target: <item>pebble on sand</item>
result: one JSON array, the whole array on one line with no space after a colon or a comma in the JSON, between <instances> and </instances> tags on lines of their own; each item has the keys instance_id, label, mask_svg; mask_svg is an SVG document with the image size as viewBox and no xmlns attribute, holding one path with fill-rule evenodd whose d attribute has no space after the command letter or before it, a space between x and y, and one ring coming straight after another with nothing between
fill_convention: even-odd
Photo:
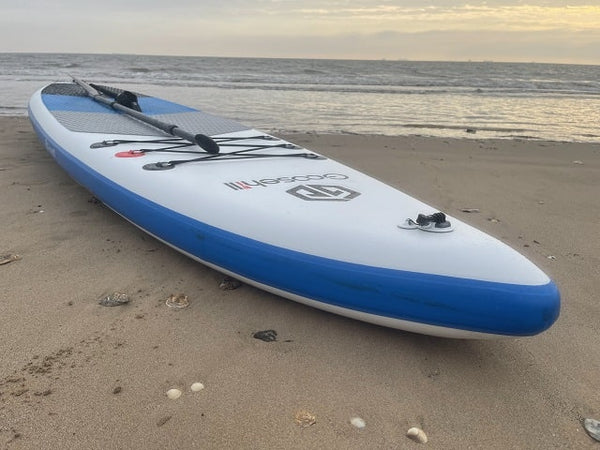
<instances>
[{"instance_id":1,"label":"pebble on sand","mask_svg":"<svg viewBox=\"0 0 600 450\"><path fill-rule=\"evenodd\" d=\"M178 389L174 388L170 389L166 392L167 397L172 400L178 399L182 395L182 391Z\"/></svg>"},{"instance_id":2,"label":"pebble on sand","mask_svg":"<svg viewBox=\"0 0 600 450\"><path fill-rule=\"evenodd\" d=\"M358 417L353 417L352 419L351 417L350 423L355 427L359 429L365 428L366 424L364 420L362 418Z\"/></svg>"},{"instance_id":3,"label":"pebble on sand","mask_svg":"<svg viewBox=\"0 0 600 450\"><path fill-rule=\"evenodd\" d=\"M204 389L205 387L203 383L199 382L196 382L191 385L191 391L196 392L198 392Z\"/></svg>"}]
</instances>

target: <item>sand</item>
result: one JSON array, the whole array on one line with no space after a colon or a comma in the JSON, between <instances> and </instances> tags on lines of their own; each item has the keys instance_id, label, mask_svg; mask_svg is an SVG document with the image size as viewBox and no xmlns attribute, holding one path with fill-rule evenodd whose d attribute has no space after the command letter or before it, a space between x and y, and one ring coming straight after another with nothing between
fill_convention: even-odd
<instances>
[{"instance_id":1,"label":"sand","mask_svg":"<svg viewBox=\"0 0 600 450\"><path fill-rule=\"evenodd\" d=\"M371 448L498 449L599 448L582 429L582 418L600 418L600 231L600 145L507 140L459 140L406 137L292 135L285 137L360 169L478 227L518 249L554 278L562 292L563 305L560 319L550 330L536 337L493 341L446 340L378 327L322 312L246 286L233 290L218 289L224 276L191 260L151 238L97 202L47 155L25 118L0 118L0 254L18 253L22 259L0 266L0 448L59 448L63 449L304 448L360 449ZM102 307L97 300L115 291L129 294L131 301L122 307ZM175 311L164 304L170 294L186 293L191 306ZM429 443L416 444L404 435L413 425L424 429ZM277 331L277 342L263 342L252 337L256 331L271 329ZM182 396L172 401L165 393L173 387L182 390ZM364 419L365 427L358 430L349 422L354 416ZM191 391L194 382L201 382L205 389ZM475 207L479 213L460 212Z\"/></svg>"}]
</instances>

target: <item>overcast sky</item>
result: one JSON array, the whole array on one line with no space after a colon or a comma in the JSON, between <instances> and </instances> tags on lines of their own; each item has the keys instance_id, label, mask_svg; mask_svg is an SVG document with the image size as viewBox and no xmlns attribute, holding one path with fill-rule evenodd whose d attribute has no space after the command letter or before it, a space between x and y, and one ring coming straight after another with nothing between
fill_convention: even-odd
<instances>
[{"instance_id":1,"label":"overcast sky","mask_svg":"<svg viewBox=\"0 0 600 450\"><path fill-rule=\"evenodd\" d=\"M108 0L96 1L74 0L0 0L0 52L61 52L167 54L205 56L295 57L375 59L532 61L600 64L600 0L435 0L336 0Z\"/></svg>"}]
</instances>

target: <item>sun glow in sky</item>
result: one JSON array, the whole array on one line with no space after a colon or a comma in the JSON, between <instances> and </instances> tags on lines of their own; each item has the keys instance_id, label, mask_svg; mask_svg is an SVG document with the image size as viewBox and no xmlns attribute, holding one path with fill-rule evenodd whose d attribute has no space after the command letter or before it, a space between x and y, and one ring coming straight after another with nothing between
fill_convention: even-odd
<instances>
[{"instance_id":1,"label":"sun glow in sky","mask_svg":"<svg viewBox=\"0 0 600 450\"><path fill-rule=\"evenodd\" d=\"M410 0L388 1L366 0L228 0L107 0L95 2L76 0L9 0L0 0L0 51L167 54L208 56L295 57L380 59L537 61L600 64L600 7L595 0L495 0L466 2L459 0Z\"/></svg>"}]
</instances>

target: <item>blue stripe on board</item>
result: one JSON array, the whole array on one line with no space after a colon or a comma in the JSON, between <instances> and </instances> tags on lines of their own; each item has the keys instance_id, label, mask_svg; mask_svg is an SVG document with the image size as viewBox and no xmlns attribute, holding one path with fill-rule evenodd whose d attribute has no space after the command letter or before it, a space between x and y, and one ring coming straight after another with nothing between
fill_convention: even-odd
<instances>
[{"instance_id":1,"label":"blue stripe on board","mask_svg":"<svg viewBox=\"0 0 600 450\"><path fill-rule=\"evenodd\" d=\"M51 111L66 111L79 112L102 113L115 113L114 110L87 97L47 94L43 94L42 99L46 107Z\"/></svg>"},{"instance_id":2,"label":"blue stripe on board","mask_svg":"<svg viewBox=\"0 0 600 450\"><path fill-rule=\"evenodd\" d=\"M213 227L163 207L127 190L86 166L63 149L46 134L30 111L29 116L36 130L59 164L74 178L110 207L142 228L177 247L206 261L247 278L297 295L333 305L377 315L456 329L511 336L534 335L550 327L558 317L560 308L560 295L554 283L537 286L527 286L481 281L386 269L331 260L270 245Z\"/></svg>"},{"instance_id":3,"label":"blue stripe on board","mask_svg":"<svg viewBox=\"0 0 600 450\"><path fill-rule=\"evenodd\" d=\"M88 97L71 96L67 95L43 94L42 99L47 108L51 111L61 111L80 112L116 114L117 112L105 105L99 103ZM169 114L188 112L193 112L198 110L186 106L153 97L139 97L138 102L143 112L148 115Z\"/></svg>"}]
</instances>

